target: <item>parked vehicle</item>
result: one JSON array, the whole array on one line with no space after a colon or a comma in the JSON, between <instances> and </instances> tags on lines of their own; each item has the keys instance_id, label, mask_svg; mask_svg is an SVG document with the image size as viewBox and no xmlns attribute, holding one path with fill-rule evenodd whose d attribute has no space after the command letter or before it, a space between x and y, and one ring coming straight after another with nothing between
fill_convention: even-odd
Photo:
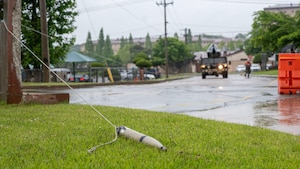
<instances>
[{"instance_id":1,"label":"parked vehicle","mask_svg":"<svg viewBox=\"0 0 300 169\"><path fill-rule=\"evenodd\" d=\"M266 70L268 70L272 69L272 64L268 64L270 63L266 64Z\"/></svg>"},{"instance_id":2,"label":"parked vehicle","mask_svg":"<svg viewBox=\"0 0 300 169\"><path fill-rule=\"evenodd\" d=\"M90 80L88 75L83 75L77 74L79 75L75 75L75 79L73 75L71 75L70 79L69 77L69 82L92 82L92 80L91 78Z\"/></svg>"},{"instance_id":3,"label":"parked vehicle","mask_svg":"<svg viewBox=\"0 0 300 169\"><path fill-rule=\"evenodd\" d=\"M245 72L246 68L245 65L237 65L236 70L238 72Z\"/></svg>"},{"instance_id":4,"label":"parked vehicle","mask_svg":"<svg viewBox=\"0 0 300 169\"><path fill-rule=\"evenodd\" d=\"M261 71L261 68L259 64L252 64L250 68L252 72L253 71Z\"/></svg>"},{"instance_id":5,"label":"parked vehicle","mask_svg":"<svg viewBox=\"0 0 300 169\"><path fill-rule=\"evenodd\" d=\"M128 81L129 80L140 79L140 72L128 72L126 77L123 79ZM144 74L144 80L151 80L155 79L155 76L153 74L145 73Z\"/></svg>"},{"instance_id":6,"label":"parked vehicle","mask_svg":"<svg viewBox=\"0 0 300 169\"><path fill-rule=\"evenodd\" d=\"M152 69L147 69L145 72L145 73L152 74L156 77L154 78L160 78L161 74L158 68L150 68Z\"/></svg>"}]
</instances>

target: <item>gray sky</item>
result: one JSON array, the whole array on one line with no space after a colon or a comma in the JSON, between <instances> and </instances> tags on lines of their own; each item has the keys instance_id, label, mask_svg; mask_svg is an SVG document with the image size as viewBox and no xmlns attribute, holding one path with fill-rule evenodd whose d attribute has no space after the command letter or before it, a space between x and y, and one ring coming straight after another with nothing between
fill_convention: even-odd
<instances>
[{"instance_id":1,"label":"gray sky","mask_svg":"<svg viewBox=\"0 0 300 169\"><path fill-rule=\"evenodd\" d=\"M155 3L163 3L163 0L77 0L77 8L80 13L76 20L77 29L74 33L77 39L76 44L85 43L87 36L89 30L91 32L92 40L97 40L99 35L100 29L103 28L105 36L109 35L111 39L124 37L128 38L130 32L134 38L143 37L148 33L152 36L157 36L164 35L164 9L162 5L158 5ZM223 35L229 37L233 37L239 33L246 33L250 31L253 20L253 13L266 7L273 6L277 4L298 4L300 1L290 0L173 0L173 4L167 5L167 19L168 23L167 28L168 36L173 36L176 31L182 37L185 28L191 29L193 35L203 34L202 33L214 35ZM166 0L167 3L171 3L172 0Z\"/></svg>"}]
</instances>

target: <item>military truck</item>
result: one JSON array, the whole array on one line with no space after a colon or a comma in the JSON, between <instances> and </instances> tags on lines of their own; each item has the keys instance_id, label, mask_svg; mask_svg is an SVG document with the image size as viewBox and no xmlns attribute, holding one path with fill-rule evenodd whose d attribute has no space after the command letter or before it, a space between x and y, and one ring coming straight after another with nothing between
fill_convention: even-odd
<instances>
[{"instance_id":1,"label":"military truck","mask_svg":"<svg viewBox=\"0 0 300 169\"><path fill-rule=\"evenodd\" d=\"M223 78L228 78L228 70L227 57L222 57L220 52L217 47L216 44L211 44L208 49L207 52L208 58L202 58L201 61L201 67L202 79L205 79L207 75L213 75L217 77L222 74Z\"/></svg>"}]
</instances>

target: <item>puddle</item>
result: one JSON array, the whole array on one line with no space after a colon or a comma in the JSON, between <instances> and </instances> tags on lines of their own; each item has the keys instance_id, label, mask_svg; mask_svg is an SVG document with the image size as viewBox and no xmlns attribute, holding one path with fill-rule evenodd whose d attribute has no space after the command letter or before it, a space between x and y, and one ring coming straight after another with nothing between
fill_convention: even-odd
<instances>
[{"instance_id":1,"label":"puddle","mask_svg":"<svg viewBox=\"0 0 300 169\"><path fill-rule=\"evenodd\" d=\"M277 130L287 132L298 135L300 135L300 97L298 96L284 96L279 99L280 100L270 102L266 102L257 104L254 108L255 113L254 118L254 123L258 126L266 127Z\"/></svg>"}]
</instances>

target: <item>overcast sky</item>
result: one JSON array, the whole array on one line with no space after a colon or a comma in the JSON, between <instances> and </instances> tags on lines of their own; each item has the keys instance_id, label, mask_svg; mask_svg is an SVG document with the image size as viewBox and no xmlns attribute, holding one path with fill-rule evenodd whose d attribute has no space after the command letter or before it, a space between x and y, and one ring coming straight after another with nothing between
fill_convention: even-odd
<instances>
[{"instance_id":1,"label":"overcast sky","mask_svg":"<svg viewBox=\"0 0 300 169\"><path fill-rule=\"evenodd\" d=\"M111 39L124 37L128 39L130 32L134 38L145 37L149 33L152 37L164 35L164 9L163 5L156 5L163 3L163 0L77 0L77 8L79 15L76 19L77 30L73 33L77 37L76 44L85 43L89 31L91 32L92 40L97 40L99 35L100 29L103 28L105 36L109 35ZM299 4L300 1L290 0L172 0L166 0L166 3L174 3L167 5L167 19L168 23L167 28L168 36L173 36L175 32L182 36L185 28L191 29L193 35L198 35L203 33L213 35L223 35L229 37L233 37L239 33L246 33L250 31L254 12L261 10L266 7L273 6L277 4Z\"/></svg>"}]
</instances>

